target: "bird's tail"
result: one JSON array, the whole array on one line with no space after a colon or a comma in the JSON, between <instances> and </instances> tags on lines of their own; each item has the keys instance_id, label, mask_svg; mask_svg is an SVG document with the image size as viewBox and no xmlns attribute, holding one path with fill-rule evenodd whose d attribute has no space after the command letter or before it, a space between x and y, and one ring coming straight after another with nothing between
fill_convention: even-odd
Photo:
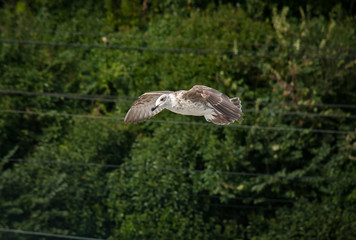
<instances>
[{"instance_id":1,"label":"bird's tail","mask_svg":"<svg viewBox=\"0 0 356 240\"><path fill-rule=\"evenodd\" d=\"M242 117L243 115L241 102L239 98L237 97L233 98L230 98L230 100L238 109L238 114L240 116L236 119L234 120L237 121L242 121Z\"/></svg>"},{"instance_id":2,"label":"bird's tail","mask_svg":"<svg viewBox=\"0 0 356 240\"><path fill-rule=\"evenodd\" d=\"M240 97L236 97L234 98L230 98L230 101L241 110L242 107L241 102L239 98Z\"/></svg>"}]
</instances>

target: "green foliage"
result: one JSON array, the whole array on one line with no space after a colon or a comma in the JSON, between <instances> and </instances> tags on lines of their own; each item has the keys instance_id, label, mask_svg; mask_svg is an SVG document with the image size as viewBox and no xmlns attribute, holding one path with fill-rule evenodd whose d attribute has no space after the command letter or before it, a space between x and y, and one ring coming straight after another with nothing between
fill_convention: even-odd
<instances>
[{"instance_id":1,"label":"green foliage","mask_svg":"<svg viewBox=\"0 0 356 240\"><path fill-rule=\"evenodd\" d=\"M356 237L355 224L356 217L355 212L333 207L319 206L315 204L311 204L307 205L298 205L292 210L278 210L276 219L270 222L270 231L266 234L264 234L254 239L352 239ZM320 226L317 228L314 226Z\"/></svg>"},{"instance_id":2,"label":"green foliage","mask_svg":"<svg viewBox=\"0 0 356 240\"><path fill-rule=\"evenodd\" d=\"M280 1L265 2L245 1L234 5L226 1L216 4L208 1L37 1L11 1L3 4L0 10L0 40L31 41L26 44L0 43L0 88L33 92L51 92L117 96L118 102L88 101L56 97L0 94L0 111L5 109L28 111L27 115L0 112L0 227L59 234L114 239L349 239L355 238L355 208L356 144L354 133L336 134L301 131L278 130L278 128L321 129L355 131L354 118L283 114L278 112L307 112L322 115L356 115L355 109L307 104L352 104L356 102L354 17L347 17L347 4L318 6L290 3L283 7ZM205 119L162 112L156 118L163 122L148 122L135 125L123 125L119 118L123 118L130 105L130 100L146 91L187 89L196 84L203 84L216 88L230 96L240 96L245 114L242 126L222 127L201 124ZM0 232L0 238L31 239L35 237ZM76 117L55 115L61 113L82 114ZM190 124L172 124L166 120L184 121ZM50 113L54 115L30 114L30 111ZM247 126L277 127L269 130ZM22 158L26 161L8 161L12 158ZM279 105L282 101L291 105ZM48 42L54 45L40 45Z\"/></svg>"}]
</instances>

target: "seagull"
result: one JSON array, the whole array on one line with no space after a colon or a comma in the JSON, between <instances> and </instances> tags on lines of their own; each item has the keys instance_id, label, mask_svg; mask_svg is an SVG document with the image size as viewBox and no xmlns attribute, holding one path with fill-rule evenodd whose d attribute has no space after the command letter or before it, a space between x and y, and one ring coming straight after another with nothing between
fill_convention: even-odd
<instances>
[{"instance_id":1,"label":"seagull","mask_svg":"<svg viewBox=\"0 0 356 240\"><path fill-rule=\"evenodd\" d=\"M144 121L154 116L163 110L166 109L179 114L197 116L204 116L207 121L219 125L227 125L240 120L242 115L241 102L238 97L230 98L217 90L203 85L195 85L190 90L170 91L159 91L147 92L141 95L133 104L126 114L124 121L126 123L134 123Z\"/></svg>"}]
</instances>

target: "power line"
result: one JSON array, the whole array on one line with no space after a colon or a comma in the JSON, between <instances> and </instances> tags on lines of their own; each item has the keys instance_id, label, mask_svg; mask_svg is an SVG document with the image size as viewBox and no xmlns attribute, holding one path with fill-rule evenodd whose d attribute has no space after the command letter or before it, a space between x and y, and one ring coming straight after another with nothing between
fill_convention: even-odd
<instances>
[{"instance_id":1,"label":"power line","mask_svg":"<svg viewBox=\"0 0 356 240\"><path fill-rule=\"evenodd\" d=\"M248 209L256 209L271 210L275 210L279 209L278 207L264 206L245 205L229 204L217 204L213 203L208 205L210 206L222 208L234 208L247 210Z\"/></svg>"},{"instance_id":2,"label":"power line","mask_svg":"<svg viewBox=\"0 0 356 240\"><path fill-rule=\"evenodd\" d=\"M227 196L220 195L222 196L204 194L184 192L173 192L151 191L131 191L114 188L96 187L84 187L76 186L66 183L63 189L88 190L86 191L101 193L105 191L110 192L126 193L131 194L138 195L136 194L145 195L149 194L160 195L185 196L203 198L215 199L219 199L223 198L233 200L262 202L279 203L299 203L300 201L291 199L279 198L253 197ZM7 159L8 161L17 162L35 163L46 164L55 164L81 166L99 167L122 168L123 166L119 165L105 164L69 162L49 161L38 161L19 159ZM349 181L356 182L355 180L351 179L334 178L318 177L313 176L313 177L306 176L296 177L293 176L291 179L303 178L307 179L334 180L345 181ZM179 171L184 170L184 172L192 172L188 169L180 169L144 168L140 168L147 170L172 171L170 170ZM324 202L314 203L306 202L309 204L313 204L333 206L338 204L328 202ZM199 171L192 170L195 172L213 172L234 174L235 172L214 171L198 170ZM53 188L57 188L60 186L45 184L30 184L32 185L41 186L45 186ZM285 178L289 176L284 176L268 174L258 174L258 175L278 177ZM125 167L130 167L131 170L133 166L124 166ZM342 205L345 206L353 206L351 205ZM135 166L134 169L138 169ZM243 174L244 177L247 174Z\"/></svg>"},{"instance_id":3,"label":"power line","mask_svg":"<svg viewBox=\"0 0 356 240\"><path fill-rule=\"evenodd\" d=\"M356 115L335 114L314 113L302 112L285 111L267 110L258 110L250 109L246 109L242 111L246 113L248 112L255 113L262 113L273 114L284 115L299 116L318 117L340 118L348 118L355 119L356 117Z\"/></svg>"},{"instance_id":4,"label":"power line","mask_svg":"<svg viewBox=\"0 0 356 240\"><path fill-rule=\"evenodd\" d=\"M74 99L93 100L113 102L120 102L121 100L116 99L130 99L134 100L138 98L133 96L119 95L118 96L112 95L90 95L74 93L57 93L39 92L35 92L18 90L4 89L0 89L0 93L9 94L25 95L36 96L42 96L57 97ZM356 109L356 105L352 104L333 104L311 103L305 103L283 102L274 102L252 101L244 101L244 103L256 105L273 105L300 106L317 107L340 108L352 108ZM130 101L131 104L134 101Z\"/></svg>"},{"instance_id":5,"label":"power line","mask_svg":"<svg viewBox=\"0 0 356 240\"><path fill-rule=\"evenodd\" d=\"M270 102L252 101L243 101L248 104L259 105L268 105L273 104L271 105L288 106L297 106L314 107L318 107L337 108L345 108L356 109L356 105L352 104L331 104L313 103L303 103L285 102L279 102L281 103L274 102Z\"/></svg>"},{"instance_id":6,"label":"power line","mask_svg":"<svg viewBox=\"0 0 356 240\"><path fill-rule=\"evenodd\" d=\"M83 94L65 93L58 93L38 92L33 92L16 90L0 89L0 93L7 94L25 95L32 96L44 96L62 98L72 99L87 100L91 101L110 102L117 103L122 102L129 103L133 103L133 101L131 100L121 100L124 99L133 99L133 97L123 96L102 95L87 95Z\"/></svg>"},{"instance_id":7,"label":"power line","mask_svg":"<svg viewBox=\"0 0 356 240\"><path fill-rule=\"evenodd\" d=\"M101 198L99 199L107 198L107 196L102 194L105 190L109 193L115 192L118 193L122 193L134 195L141 195L146 196L149 194L159 195L168 196L166 195L175 196L184 196L201 198L212 199L221 199L221 198L233 200L246 201L255 201L255 204L268 203L278 203L293 204L301 202L297 200L278 198L252 197L239 197L225 196L221 196L202 194L185 193L177 192L169 192L147 191L130 191L118 189L110 188L98 188L71 186L67 185L65 186L61 186L60 192L62 190L67 190L71 189L76 190L86 190L91 195L84 195L93 198ZM218 204L222 207L230 207L250 209L255 209L266 208L260 205L238 204ZM51 185L34 184L30 184L31 186L42 187L46 186L47 187L55 189L58 189L59 186ZM339 204L321 202L319 204L335 206ZM74 196L70 199L79 199L79 196ZM269 207L269 209L279 209L276 207ZM93 195L93 193L101 193L101 195ZM12 186L18 183L10 183ZM198 203L196 204L201 205L205 203ZM209 203L210 206L215 204ZM306 203L312 204L310 201ZM29 184L25 185L28 186Z\"/></svg>"},{"instance_id":8,"label":"power line","mask_svg":"<svg viewBox=\"0 0 356 240\"><path fill-rule=\"evenodd\" d=\"M320 176L296 176L289 174L282 175L282 174L253 173L247 172L226 171L202 170L189 169L179 168L164 168L160 167L140 166L109 164L78 162L52 161L48 161L32 159L6 159L10 162L47 164L52 165L58 164L56 165L81 166L86 167L109 168L120 169L137 170L156 171L169 172L192 173L203 173L225 175L237 176L248 177L266 177L286 179L295 179L317 181L323 180L328 181L347 181L356 182L356 180L347 178L324 177Z\"/></svg>"},{"instance_id":9,"label":"power line","mask_svg":"<svg viewBox=\"0 0 356 240\"><path fill-rule=\"evenodd\" d=\"M0 232L4 232L11 233L20 234L37 236L46 237L51 237L65 239L85 240L104 240L106 239L98 238L92 238L84 237L69 235L57 234L41 232L29 231L22 230L16 229L0 228Z\"/></svg>"},{"instance_id":10,"label":"power line","mask_svg":"<svg viewBox=\"0 0 356 240\"><path fill-rule=\"evenodd\" d=\"M62 30L40 29L28 29L17 27L1 27L0 30L7 29L18 31L27 32L48 33L52 34L59 33L63 34L82 35L100 37L108 36L109 37L117 37L130 39L145 40L159 41L166 42L182 42L197 43L220 44L224 44L233 46L236 45L261 46L272 47L284 47L276 43L249 42L243 41L229 41L225 40L203 39L182 38L172 37L163 37L151 36L143 34L141 35L123 34L119 32L90 32L74 31ZM353 47L346 48L340 47L329 47L326 49L335 50L351 50L356 49ZM308 45L304 44L300 47L309 48L319 48L319 45ZM288 46L286 48L295 49L295 46Z\"/></svg>"},{"instance_id":11,"label":"power line","mask_svg":"<svg viewBox=\"0 0 356 240\"><path fill-rule=\"evenodd\" d=\"M219 40L205 39L198 39L176 38L171 37L167 38L152 36L145 35L141 35L124 34L117 32L92 32L70 31L59 30L41 29L28 29L20 28L6 27L2 27L0 30L4 29L8 29L17 31L30 32L48 33L52 34L57 33L65 34L80 35L92 36L101 37L107 36L114 37L118 37L132 39L144 40L148 40L168 42L184 42L203 43L216 44L220 44L235 45L233 44L242 45L267 45L264 43L240 42L236 43L232 41ZM274 47L278 45L273 45Z\"/></svg>"},{"instance_id":12,"label":"power line","mask_svg":"<svg viewBox=\"0 0 356 240\"><path fill-rule=\"evenodd\" d=\"M212 195L196 193L182 192L143 191L132 191L124 189L125 190L115 188L95 187L86 187L74 186L67 183L65 186L60 186L45 184L30 184L31 186L48 187L55 189L60 188L65 191L70 189L79 190L85 190L92 194L93 192L100 193L104 193L102 192L110 193L114 192L123 194L138 195L146 196L149 194L168 196L191 197L210 199L224 199L244 201L252 201L256 203L275 203L294 204L299 203L315 205L338 206L348 207L355 205L345 204L338 204L330 202L309 202L305 200L301 201L297 200L282 198L251 197L229 196L219 195ZM228 204L222 204L222 206L232 208L260 208L264 208L264 206L249 205L245 204L244 205ZM105 195L99 195L101 196L94 195L90 195L90 197L101 198L105 198ZM273 209L278 209L277 207Z\"/></svg>"},{"instance_id":13,"label":"power line","mask_svg":"<svg viewBox=\"0 0 356 240\"><path fill-rule=\"evenodd\" d=\"M238 56L247 55L256 56L256 53L260 53L262 55L259 57L272 56L277 56L281 53L277 52L271 52L264 50L260 51L248 50L239 50L237 51L233 49L220 49L198 48L162 47L151 47L131 46L103 44L96 44L76 43L54 42L47 42L27 40L0 39L0 43L9 44L35 45L40 46L64 47L81 48L95 49L96 48L100 49L123 50L143 51L160 53L181 54L188 54L211 55L225 55ZM308 52L303 55L308 55L309 58L318 58L318 56L331 56L333 57L343 55L346 53L344 52L337 53L329 52ZM294 52L289 52L290 54Z\"/></svg>"},{"instance_id":14,"label":"power line","mask_svg":"<svg viewBox=\"0 0 356 240\"><path fill-rule=\"evenodd\" d=\"M196 193L184 192L170 192L164 191L166 192L158 191L142 191L132 190L132 191L124 189L125 190L115 188L95 187L85 187L75 186L65 183L69 185L61 186L54 185L44 184L27 184L27 185L43 187L45 186L54 189L58 189L60 186L62 190L66 190L70 189L77 190L85 190L91 193L95 192L97 193L101 193L105 192L110 193L114 192L118 193L134 195L139 195L146 196L149 194L159 195L168 196L166 195L172 196L176 196L193 197L209 199L224 199L244 201L253 201L256 203L278 203L293 204L302 202L306 204L314 204L332 206L339 206L340 204L338 204L330 202L309 202L304 199L303 201L283 198L277 198L255 197L248 197L216 195L212 195ZM350 204L342 204L341 205L345 207L350 206L355 206ZM258 207L253 204L252 207ZM246 205L242 205L243 206L251 206L251 205ZM99 198L106 196L103 195ZM98 196L92 196L95 197L100 197ZM14 185L14 183L11 184Z\"/></svg>"},{"instance_id":15,"label":"power line","mask_svg":"<svg viewBox=\"0 0 356 240\"><path fill-rule=\"evenodd\" d=\"M178 196L193 197L211 199L219 199L223 198L232 200L249 201L267 202L274 203L295 203L299 202L296 200L281 198L277 198L255 197L250 197L228 196L223 196L203 194L196 193L182 192L173 192L151 191L139 191L135 190L133 191L114 188L94 187L84 187L68 185L64 187L65 189L82 190L86 190L92 192L101 193L106 191L109 192L122 193L134 195L140 195L147 196L147 194L161 195L166 196L168 195L173 196ZM54 189L58 189L58 186L54 185L44 184L27 184L27 185L43 187L45 186Z\"/></svg>"},{"instance_id":16,"label":"power line","mask_svg":"<svg viewBox=\"0 0 356 240\"><path fill-rule=\"evenodd\" d=\"M0 43L15 44L29 45L48 46L62 47L83 48L91 48L89 49L97 48L101 49L124 50L144 51L153 52L168 53L185 54L194 53L198 54L207 55L216 55L233 54L234 56L234 51L229 49L218 49L196 48L176 48L158 47L160 48L152 47L129 46L113 45L93 44L75 43L53 42L47 42L24 40L0 39ZM246 49L244 52L248 52Z\"/></svg>"},{"instance_id":17,"label":"power line","mask_svg":"<svg viewBox=\"0 0 356 240\"><path fill-rule=\"evenodd\" d=\"M37 92L33 92L16 90L0 89L0 93L7 94L25 95L34 96L45 96L61 98L73 99L104 102L125 103L132 103L135 101L127 100L122 99L134 99L134 97L127 96L121 95L122 96L102 95L89 95L69 93L59 93ZM336 114L313 113L303 112L280 111L268 110L263 110L245 109L244 112L261 113L275 114L288 115L293 115L315 117L320 117L343 118L352 118L352 119L356 118L356 115ZM356 105L345 105L350 108L355 107L356 109ZM281 103L275 103L278 104L283 104Z\"/></svg>"},{"instance_id":18,"label":"power line","mask_svg":"<svg viewBox=\"0 0 356 240\"><path fill-rule=\"evenodd\" d=\"M105 116L95 115L75 114L65 113L61 113L41 112L27 111L21 110L1 109L0 108L0 112L8 113L21 114L40 115L44 116L61 117L76 117L80 118L97 119L101 119L112 120L123 121L124 119L125 118L115 117Z\"/></svg>"},{"instance_id":19,"label":"power line","mask_svg":"<svg viewBox=\"0 0 356 240\"><path fill-rule=\"evenodd\" d=\"M196 125L214 127L236 128L254 130L279 131L285 131L308 132L318 133L333 134L348 134L355 133L352 131L339 130L319 129L300 128L286 127L277 127L261 126L245 125L241 125L233 124L235 125L222 126L209 123L195 122L180 121L162 120L154 119L150 119L145 122L150 122L168 124L192 125ZM118 117L103 116L91 115L78 114L60 113L42 112L38 112L26 110L26 111L22 110L0 109L0 112L6 113L17 114L21 114L38 115L56 117L73 117L93 119L115 120L119 121L123 121L125 119Z\"/></svg>"},{"instance_id":20,"label":"power line","mask_svg":"<svg viewBox=\"0 0 356 240\"><path fill-rule=\"evenodd\" d=\"M107 196L102 194L104 191L106 194L114 192L135 195L141 195L146 196L149 194L160 195L181 196L202 198L213 199L224 199L244 201L254 201L256 205L256 203L277 203L294 204L299 203L315 205L338 206L348 207L350 206L355 206L351 204L338 204L330 202L309 202L305 200L297 200L282 198L251 197L229 196L219 195L212 195L196 193L182 192L173 192L151 191L132 191L124 189L99 187L86 187L76 186L66 183L60 186L53 184L26 184L26 186L32 185L30 186L49 187L55 189L60 188L61 191L66 191L70 189L79 190L85 190L91 193L101 193L101 195L89 195L90 197L99 198L106 198ZM244 205L228 204L220 204L219 207L238 208L251 209L262 208L266 208L263 206L250 205L242 204ZM278 209L274 207L272 208L269 205L268 209ZM10 183L12 186L18 183ZM213 203L209 203L209 205L214 205ZM8 183L5 184L8 185Z\"/></svg>"}]
</instances>

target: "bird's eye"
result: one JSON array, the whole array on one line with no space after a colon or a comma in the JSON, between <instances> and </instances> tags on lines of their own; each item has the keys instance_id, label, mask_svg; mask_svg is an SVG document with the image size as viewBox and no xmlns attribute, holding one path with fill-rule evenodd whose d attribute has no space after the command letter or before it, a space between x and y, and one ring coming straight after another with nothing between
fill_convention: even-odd
<instances>
[{"instance_id":1,"label":"bird's eye","mask_svg":"<svg viewBox=\"0 0 356 240\"><path fill-rule=\"evenodd\" d=\"M163 99L162 97L160 101L164 101L166 98L165 96Z\"/></svg>"}]
</instances>

